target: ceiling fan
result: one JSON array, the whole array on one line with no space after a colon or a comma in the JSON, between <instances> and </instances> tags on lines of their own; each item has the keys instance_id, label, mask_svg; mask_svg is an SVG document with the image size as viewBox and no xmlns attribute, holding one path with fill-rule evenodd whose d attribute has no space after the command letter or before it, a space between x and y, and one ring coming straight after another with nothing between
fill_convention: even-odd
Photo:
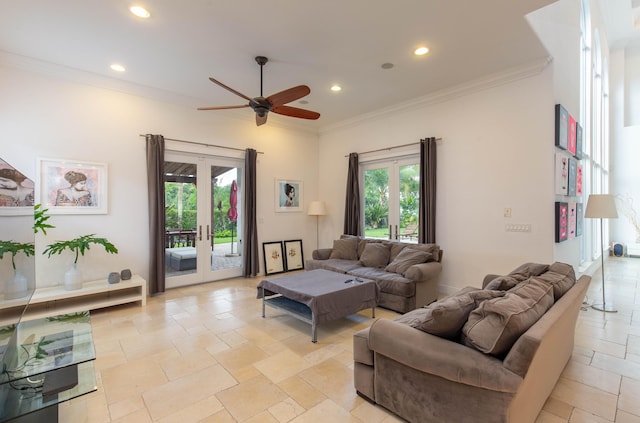
<instances>
[{"instance_id":1,"label":"ceiling fan","mask_svg":"<svg viewBox=\"0 0 640 423\"><path fill-rule=\"evenodd\" d=\"M209 78L212 82L241 97L249 101L248 104L232 106L202 107L197 110L219 110L251 107L256 114L256 122L257 126L263 125L267 120L267 116L270 111L281 115L299 118L314 120L319 118L320 114L316 112L300 108L285 105L285 104L302 98L310 93L310 88L305 85L299 85L271 95L267 97L263 97L263 66L268 62L268 58L262 56L258 56L254 58L260 66L260 97L251 98L235 90L211 77Z\"/></svg>"}]
</instances>

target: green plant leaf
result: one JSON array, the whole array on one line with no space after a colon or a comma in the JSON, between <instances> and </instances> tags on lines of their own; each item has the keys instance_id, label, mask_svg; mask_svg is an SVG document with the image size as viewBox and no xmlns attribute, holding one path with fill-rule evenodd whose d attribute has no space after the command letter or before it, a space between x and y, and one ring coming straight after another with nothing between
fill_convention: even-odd
<instances>
[{"instance_id":1,"label":"green plant leaf","mask_svg":"<svg viewBox=\"0 0 640 423\"><path fill-rule=\"evenodd\" d=\"M45 254L49 257L54 254L61 254L66 250L72 251L75 255L74 263L77 263L79 255L84 256L86 250L90 249L91 244L102 245L106 252L112 254L117 254L118 250L115 246L105 238L96 238L94 233L89 235L85 235L66 241L58 241L47 246L43 252Z\"/></svg>"}]
</instances>

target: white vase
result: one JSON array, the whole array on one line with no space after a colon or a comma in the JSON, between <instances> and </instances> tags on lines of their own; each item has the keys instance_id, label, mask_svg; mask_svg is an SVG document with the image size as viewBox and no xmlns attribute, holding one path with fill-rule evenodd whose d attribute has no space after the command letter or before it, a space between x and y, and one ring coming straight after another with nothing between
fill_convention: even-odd
<instances>
[{"instance_id":1,"label":"white vase","mask_svg":"<svg viewBox=\"0 0 640 423\"><path fill-rule=\"evenodd\" d=\"M76 290L82 288L83 281L83 277L81 271L77 269L75 262L70 269L64 274L64 290Z\"/></svg>"},{"instance_id":2,"label":"white vase","mask_svg":"<svg viewBox=\"0 0 640 423\"><path fill-rule=\"evenodd\" d=\"M16 299L21 298L26 296L28 291L28 282L27 277L17 270L16 269L14 276L12 280L8 281L6 291L6 299Z\"/></svg>"}]
</instances>

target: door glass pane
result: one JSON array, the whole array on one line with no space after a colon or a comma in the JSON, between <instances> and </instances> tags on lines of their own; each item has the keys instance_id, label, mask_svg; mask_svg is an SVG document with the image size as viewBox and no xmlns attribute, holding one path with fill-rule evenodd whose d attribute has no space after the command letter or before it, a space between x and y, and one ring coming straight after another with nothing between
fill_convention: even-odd
<instances>
[{"instance_id":1,"label":"door glass pane","mask_svg":"<svg viewBox=\"0 0 640 423\"><path fill-rule=\"evenodd\" d=\"M364 171L364 211L365 227L364 229L365 237L372 238L389 238L389 173L388 168L378 168Z\"/></svg>"},{"instance_id":2,"label":"door glass pane","mask_svg":"<svg viewBox=\"0 0 640 423\"><path fill-rule=\"evenodd\" d=\"M399 207L399 238L404 241L417 242L418 238L418 224L419 202L420 167L418 163L417 164L403 165L399 166L399 191L398 195Z\"/></svg>"},{"instance_id":3,"label":"door glass pane","mask_svg":"<svg viewBox=\"0 0 640 423\"><path fill-rule=\"evenodd\" d=\"M166 277L175 276L190 273L195 273L197 266L196 243L197 209L197 165L192 163L175 162L165 161L165 241Z\"/></svg>"},{"instance_id":4,"label":"door glass pane","mask_svg":"<svg viewBox=\"0 0 640 423\"><path fill-rule=\"evenodd\" d=\"M238 168L212 165L211 170L212 210L210 222L211 258L211 270L221 270L241 267L242 261L240 254L242 250L238 229L242 228L241 205L241 186L238 177Z\"/></svg>"}]
</instances>

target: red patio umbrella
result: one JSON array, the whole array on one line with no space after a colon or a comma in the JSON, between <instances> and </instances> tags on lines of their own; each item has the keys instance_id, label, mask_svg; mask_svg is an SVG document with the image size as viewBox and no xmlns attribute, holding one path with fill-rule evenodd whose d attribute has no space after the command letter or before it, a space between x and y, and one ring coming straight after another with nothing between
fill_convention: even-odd
<instances>
[{"instance_id":1,"label":"red patio umbrella","mask_svg":"<svg viewBox=\"0 0 640 423\"><path fill-rule=\"evenodd\" d=\"M228 218L232 222L237 222L238 213L237 210L237 195L238 187L236 181L237 180L233 180L231 185L229 201L230 207L227 213ZM234 225L232 225L231 253L233 256L233 247L234 239L233 241L234 231Z\"/></svg>"}]
</instances>

